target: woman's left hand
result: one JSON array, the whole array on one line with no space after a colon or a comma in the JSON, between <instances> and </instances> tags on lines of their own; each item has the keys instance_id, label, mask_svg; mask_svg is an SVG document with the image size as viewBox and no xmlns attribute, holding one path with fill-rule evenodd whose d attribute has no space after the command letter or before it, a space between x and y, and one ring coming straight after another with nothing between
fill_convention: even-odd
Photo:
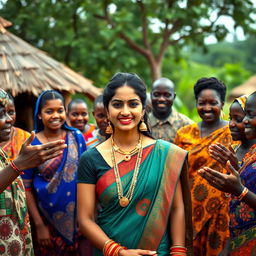
<instances>
[{"instance_id":1,"label":"woman's left hand","mask_svg":"<svg viewBox=\"0 0 256 256\"><path fill-rule=\"evenodd\" d=\"M198 170L198 174L208 181L209 184L214 187L221 191L233 194L236 196L240 195L243 190L244 187L241 181L239 174L230 163L228 160L227 165L228 169L230 172L230 174L224 174L214 170L208 167L204 167Z\"/></svg>"}]
</instances>

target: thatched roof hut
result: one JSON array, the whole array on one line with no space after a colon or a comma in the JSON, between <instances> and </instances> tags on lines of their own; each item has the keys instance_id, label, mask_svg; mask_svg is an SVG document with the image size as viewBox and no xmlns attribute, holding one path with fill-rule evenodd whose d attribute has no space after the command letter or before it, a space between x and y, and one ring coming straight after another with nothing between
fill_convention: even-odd
<instances>
[{"instance_id":1,"label":"thatched roof hut","mask_svg":"<svg viewBox=\"0 0 256 256\"><path fill-rule=\"evenodd\" d=\"M251 77L246 81L242 84L243 85L238 86L231 90L229 97L230 102L231 101L240 96L244 95L248 95L256 91L256 75Z\"/></svg>"},{"instance_id":2,"label":"thatched roof hut","mask_svg":"<svg viewBox=\"0 0 256 256\"><path fill-rule=\"evenodd\" d=\"M17 119L22 118L25 112L30 112L25 116L32 115L32 107L36 98L43 90L52 89L60 91L67 98L74 93L82 93L93 99L101 93L100 89L92 85L92 81L85 78L81 75L75 72L66 66L50 57L44 52L34 47L5 29L13 24L0 17L0 88L10 92L14 96L17 110L23 109L17 115ZM32 121L25 118L24 122L29 122L27 129L31 129L32 125ZM27 125L21 124L20 126L25 126Z\"/></svg>"}]
</instances>

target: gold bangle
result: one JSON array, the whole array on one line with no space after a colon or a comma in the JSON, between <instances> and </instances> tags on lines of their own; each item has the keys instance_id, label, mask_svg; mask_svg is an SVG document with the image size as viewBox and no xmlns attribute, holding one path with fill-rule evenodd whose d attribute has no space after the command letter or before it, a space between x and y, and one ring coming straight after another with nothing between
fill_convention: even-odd
<instances>
[{"instance_id":1,"label":"gold bangle","mask_svg":"<svg viewBox=\"0 0 256 256\"><path fill-rule=\"evenodd\" d=\"M243 191L241 193L237 198L236 196L237 200L241 200L240 201L246 196L249 191L247 187L244 187Z\"/></svg>"}]
</instances>

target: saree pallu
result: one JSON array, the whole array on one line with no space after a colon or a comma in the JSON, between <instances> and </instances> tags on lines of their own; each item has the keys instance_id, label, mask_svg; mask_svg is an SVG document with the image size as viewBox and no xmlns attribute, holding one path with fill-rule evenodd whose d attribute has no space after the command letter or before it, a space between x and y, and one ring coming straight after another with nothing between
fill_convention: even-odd
<instances>
[{"instance_id":1,"label":"saree pallu","mask_svg":"<svg viewBox=\"0 0 256 256\"><path fill-rule=\"evenodd\" d=\"M243 201L238 200L233 196L230 205L230 228L231 234L230 251L230 255L234 256L251 255L256 255L256 210L253 209ZM256 195L256 145L253 145L244 158L242 167L240 170L240 176L241 180L245 187L246 187Z\"/></svg>"},{"instance_id":2,"label":"saree pallu","mask_svg":"<svg viewBox=\"0 0 256 256\"><path fill-rule=\"evenodd\" d=\"M108 236L115 241L131 249L142 249L155 250L159 256L168 255L171 246L170 231L170 213L177 183L181 180L185 209L186 211L187 245L190 255L192 232L191 224L190 199L186 169L186 158L187 152L168 142L161 140L157 140L156 144L147 147L143 149L142 160L133 197L131 201L127 207L123 208L119 205L114 171L112 167L100 177L96 184L96 193L99 201L102 208L97 218L99 225ZM135 162L137 158L137 154L128 162L122 161L118 166L124 192L126 194L130 186L134 170ZM95 249L95 255L104 255L100 251Z\"/></svg>"},{"instance_id":3,"label":"saree pallu","mask_svg":"<svg viewBox=\"0 0 256 256\"><path fill-rule=\"evenodd\" d=\"M26 198L25 191L21 177L17 177L0 195L0 255L19 256L30 256L34 255L29 219L26 202ZM0 170L8 164L7 160L7 156L0 147Z\"/></svg>"},{"instance_id":4,"label":"saree pallu","mask_svg":"<svg viewBox=\"0 0 256 256\"><path fill-rule=\"evenodd\" d=\"M82 134L78 131L67 131L65 142L66 142L67 146L64 150L62 156L52 159L47 161L36 169L27 169L22 176L26 189L29 190L33 189L41 212L48 222L59 234L66 243L66 244L71 245L74 241L75 235L77 231L76 206L76 182L78 161L85 148L85 143ZM36 145L41 144L41 142L36 137L31 144Z\"/></svg>"},{"instance_id":5,"label":"saree pallu","mask_svg":"<svg viewBox=\"0 0 256 256\"><path fill-rule=\"evenodd\" d=\"M12 127L12 131L10 140L3 146L3 150L7 153L8 157L9 160L13 160L17 157L22 146L25 141L30 137L30 133L27 132L21 129L16 127Z\"/></svg>"},{"instance_id":6,"label":"saree pallu","mask_svg":"<svg viewBox=\"0 0 256 256\"><path fill-rule=\"evenodd\" d=\"M218 142L227 147L231 144L232 140L228 126L223 127L213 132L209 135L201 139L199 128L197 124L193 124L181 128L177 133L174 143L184 149L189 151L188 159L189 169L189 177L191 188L192 211L193 235L194 239L193 242L195 255L200 256L212 255L210 256L218 255L222 251L229 236L229 198L222 192L209 185L207 181L197 174L197 171L202 167L207 166L225 174L226 170L221 167L208 153L208 147L212 144Z\"/></svg>"}]
</instances>

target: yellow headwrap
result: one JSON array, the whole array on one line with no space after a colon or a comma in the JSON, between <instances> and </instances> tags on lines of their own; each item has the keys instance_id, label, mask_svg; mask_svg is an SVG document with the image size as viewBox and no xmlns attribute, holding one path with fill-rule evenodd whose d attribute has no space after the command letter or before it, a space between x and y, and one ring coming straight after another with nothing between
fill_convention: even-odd
<instances>
[{"instance_id":1,"label":"yellow headwrap","mask_svg":"<svg viewBox=\"0 0 256 256\"><path fill-rule=\"evenodd\" d=\"M239 97L234 100L233 102L237 101L240 105L243 110L244 110L246 101L248 97L248 95L243 95Z\"/></svg>"}]
</instances>

